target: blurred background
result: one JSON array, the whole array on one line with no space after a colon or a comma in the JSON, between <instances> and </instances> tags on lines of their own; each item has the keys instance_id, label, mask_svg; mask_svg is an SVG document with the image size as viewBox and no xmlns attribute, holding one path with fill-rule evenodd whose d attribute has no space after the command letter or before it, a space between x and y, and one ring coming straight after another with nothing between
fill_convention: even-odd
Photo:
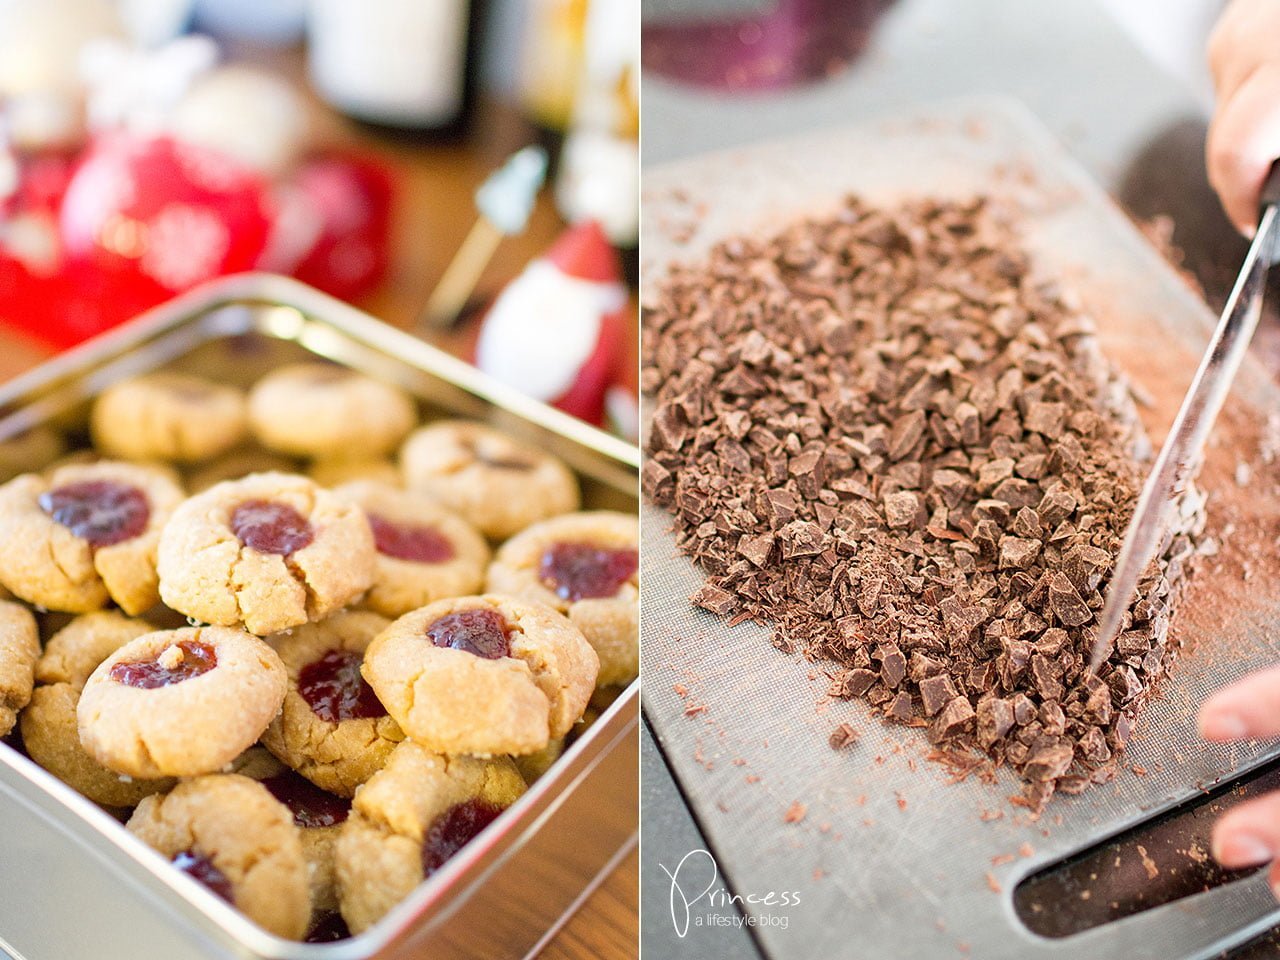
<instances>
[{"instance_id":1,"label":"blurred background","mask_svg":"<svg viewBox=\"0 0 1280 960\"><path fill-rule=\"evenodd\" d=\"M637 190L639 0L31 0L0 0L0 379L212 278L252 269L291 275L428 339L519 386L526 378L557 384L558 394L539 398L625 435L634 433ZM530 341L560 343L553 355L528 356ZM555 376L525 377L534 362L561 366Z\"/></svg>"}]
</instances>

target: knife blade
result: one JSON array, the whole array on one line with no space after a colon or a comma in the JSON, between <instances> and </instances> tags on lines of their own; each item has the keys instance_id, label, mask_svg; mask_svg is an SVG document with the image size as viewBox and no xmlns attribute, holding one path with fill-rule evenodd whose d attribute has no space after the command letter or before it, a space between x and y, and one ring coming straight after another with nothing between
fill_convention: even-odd
<instances>
[{"instance_id":1,"label":"knife blade","mask_svg":"<svg viewBox=\"0 0 1280 960\"><path fill-rule=\"evenodd\" d=\"M1094 676L1108 656L1123 624L1124 615L1135 594L1143 573L1163 548L1170 521L1178 499L1199 466L1205 444L1241 364L1260 318L1267 273L1275 258L1280 220L1280 163L1271 170L1264 192L1258 227L1228 301L1167 438L1142 489L1109 584L1087 672Z\"/></svg>"}]
</instances>

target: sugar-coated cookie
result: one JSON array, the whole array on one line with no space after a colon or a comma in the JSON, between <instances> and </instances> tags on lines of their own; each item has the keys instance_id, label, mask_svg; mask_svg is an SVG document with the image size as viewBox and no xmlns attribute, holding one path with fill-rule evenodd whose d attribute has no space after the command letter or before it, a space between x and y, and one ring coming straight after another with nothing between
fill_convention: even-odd
<instances>
[{"instance_id":1,"label":"sugar-coated cookie","mask_svg":"<svg viewBox=\"0 0 1280 960\"><path fill-rule=\"evenodd\" d=\"M335 856L341 912L351 931L357 934L371 926L473 838L526 790L524 781L509 758L481 759L437 754L409 741L396 748L385 768L357 791L351 816L340 830Z\"/></svg>"},{"instance_id":2,"label":"sugar-coated cookie","mask_svg":"<svg viewBox=\"0 0 1280 960\"><path fill-rule=\"evenodd\" d=\"M122 646L156 629L146 621L128 618L114 611L102 611L79 616L49 639L36 666L36 685L29 704L20 716L24 747L35 762L88 798L107 807L134 807L143 797L171 788L172 779L144 779L122 775L103 766L84 749L78 731L77 710L82 688L98 665Z\"/></svg>"},{"instance_id":3,"label":"sugar-coated cookie","mask_svg":"<svg viewBox=\"0 0 1280 960\"><path fill-rule=\"evenodd\" d=\"M379 635L367 650L362 672L392 717L410 738L432 750L452 754L527 754L544 749L551 739L564 736L580 718L594 688L599 664L596 654L576 627L550 607L495 595L446 599L401 617Z\"/></svg>"},{"instance_id":4,"label":"sugar-coated cookie","mask_svg":"<svg viewBox=\"0 0 1280 960\"><path fill-rule=\"evenodd\" d=\"M338 901L334 863L334 850L341 825L350 815L351 801L321 789L284 765L264 748L257 745L233 762L231 771L258 781L266 787L274 797L288 808L300 833L303 851L308 866L313 922L324 915L338 912Z\"/></svg>"},{"instance_id":5,"label":"sugar-coated cookie","mask_svg":"<svg viewBox=\"0 0 1280 960\"><path fill-rule=\"evenodd\" d=\"M40 652L38 628L33 615L21 604L0 600L0 736L6 735L13 729L20 711L28 704L33 691L35 668Z\"/></svg>"},{"instance_id":6,"label":"sugar-coated cookie","mask_svg":"<svg viewBox=\"0 0 1280 960\"><path fill-rule=\"evenodd\" d=\"M249 394L249 416L254 433L264 446L283 453L317 459L385 456L396 448L418 419L414 400L402 389L336 364L309 362L280 367L258 381Z\"/></svg>"},{"instance_id":7,"label":"sugar-coated cookie","mask_svg":"<svg viewBox=\"0 0 1280 960\"><path fill-rule=\"evenodd\" d=\"M247 431L247 410L245 397L239 389L187 374L160 372L131 378L108 387L95 401L89 420L95 447L106 456L132 460L201 461L225 452L241 442Z\"/></svg>"},{"instance_id":8,"label":"sugar-coated cookie","mask_svg":"<svg viewBox=\"0 0 1280 960\"><path fill-rule=\"evenodd\" d=\"M160 539L158 567L161 597L168 606L198 620L221 625L242 625L249 631L262 636L328 616L364 593L373 581L376 556L373 536L363 512L302 476L266 472L218 484L187 500L175 511Z\"/></svg>"},{"instance_id":9,"label":"sugar-coated cookie","mask_svg":"<svg viewBox=\"0 0 1280 960\"><path fill-rule=\"evenodd\" d=\"M280 709L287 687L287 673L276 652L261 639L243 631L225 627L198 627L145 634L119 648L96 668L84 686L76 712L81 742L92 757L108 768L133 777L192 776L221 770L257 740Z\"/></svg>"},{"instance_id":10,"label":"sugar-coated cookie","mask_svg":"<svg viewBox=\"0 0 1280 960\"><path fill-rule=\"evenodd\" d=\"M348 611L270 638L287 671L289 683L282 709L262 737L263 745L285 764L325 790L347 797L380 768L404 735L360 673L365 648L391 622L374 612Z\"/></svg>"},{"instance_id":11,"label":"sugar-coated cookie","mask_svg":"<svg viewBox=\"0 0 1280 960\"><path fill-rule=\"evenodd\" d=\"M638 526L634 515L601 511L563 515L534 525L502 544L488 570L486 588L490 592L515 596L553 606L578 627L601 659L598 685L623 685L637 677L639 669L639 635Z\"/></svg>"},{"instance_id":12,"label":"sugar-coated cookie","mask_svg":"<svg viewBox=\"0 0 1280 960\"><path fill-rule=\"evenodd\" d=\"M482 586L490 551L485 539L467 522L423 494L391 488L378 482L360 481L337 488L335 494L360 506L369 521L378 555L374 581L362 604L392 618L441 599L476 593Z\"/></svg>"},{"instance_id":13,"label":"sugar-coated cookie","mask_svg":"<svg viewBox=\"0 0 1280 960\"><path fill-rule=\"evenodd\" d=\"M158 602L156 564L160 531L184 495L167 470L111 460L61 466L48 475L23 474L0 487L0 581L19 598L49 609L72 612L91 612L113 600L129 614L141 613Z\"/></svg>"},{"instance_id":14,"label":"sugar-coated cookie","mask_svg":"<svg viewBox=\"0 0 1280 960\"><path fill-rule=\"evenodd\" d=\"M423 492L453 510L491 539L503 540L537 521L579 509L580 493L576 478L559 459L484 425L467 421L442 421L417 430L406 440L400 455L407 488Z\"/></svg>"},{"instance_id":15,"label":"sugar-coated cookie","mask_svg":"<svg viewBox=\"0 0 1280 960\"><path fill-rule=\"evenodd\" d=\"M301 838L290 813L262 784L236 774L214 774L180 782L170 793L144 798L128 821L127 828L184 872L204 884L266 930L282 937L298 940L306 934L311 912L307 863L303 854Z\"/></svg>"}]
</instances>

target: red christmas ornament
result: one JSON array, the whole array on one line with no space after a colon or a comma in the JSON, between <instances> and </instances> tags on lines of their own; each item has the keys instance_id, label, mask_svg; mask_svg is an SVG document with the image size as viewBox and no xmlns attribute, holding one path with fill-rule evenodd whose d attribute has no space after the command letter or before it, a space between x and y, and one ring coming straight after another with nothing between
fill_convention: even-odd
<instances>
[{"instance_id":1,"label":"red christmas ornament","mask_svg":"<svg viewBox=\"0 0 1280 960\"><path fill-rule=\"evenodd\" d=\"M389 262L390 225L393 188L391 176L385 167L371 160L349 156L329 155L315 158L303 164L293 182L295 198L303 204L303 216L315 232L313 241L300 261L287 269L298 279L342 299L355 300L371 292L385 276Z\"/></svg>"},{"instance_id":2,"label":"red christmas ornament","mask_svg":"<svg viewBox=\"0 0 1280 960\"><path fill-rule=\"evenodd\" d=\"M267 186L260 176L235 161L209 149L163 137L145 138L118 132L101 138L90 147L68 184L60 212L60 233L68 266L78 282L94 288L109 287L124 295L132 311L134 303L151 306L210 278L255 268L266 246L272 219Z\"/></svg>"},{"instance_id":3,"label":"red christmas ornament","mask_svg":"<svg viewBox=\"0 0 1280 960\"><path fill-rule=\"evenodd\" d=\"M476 348L476 366L501 380L590 423L604 424L606 392L616 381L626 328L625 312L627 296L616 254L596 221L585 221L566 229L544 256L534 261L503 290L484 319Z\"/></svg>"}]
</instances>

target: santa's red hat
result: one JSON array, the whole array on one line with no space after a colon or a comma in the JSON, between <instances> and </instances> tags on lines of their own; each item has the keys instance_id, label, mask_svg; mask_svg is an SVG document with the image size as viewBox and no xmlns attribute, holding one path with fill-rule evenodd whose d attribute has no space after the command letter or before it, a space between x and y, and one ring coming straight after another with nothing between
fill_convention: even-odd
<instances>
[{"instance_id":1,"label":"santa's red hat","mask_svg":"<svg viewBox=\"0 0 1280 960\"><path fill-rule=\"evenodd\" d=\"M482 323L476 350L476 365L484 371L541 400L597 425L604 422L607 390L615 382L626 329L624 316L627 300L617 256L597 221L585 220L566 229L543 257L536 259L502 291Z\"/></svg>"}]
</instances>

